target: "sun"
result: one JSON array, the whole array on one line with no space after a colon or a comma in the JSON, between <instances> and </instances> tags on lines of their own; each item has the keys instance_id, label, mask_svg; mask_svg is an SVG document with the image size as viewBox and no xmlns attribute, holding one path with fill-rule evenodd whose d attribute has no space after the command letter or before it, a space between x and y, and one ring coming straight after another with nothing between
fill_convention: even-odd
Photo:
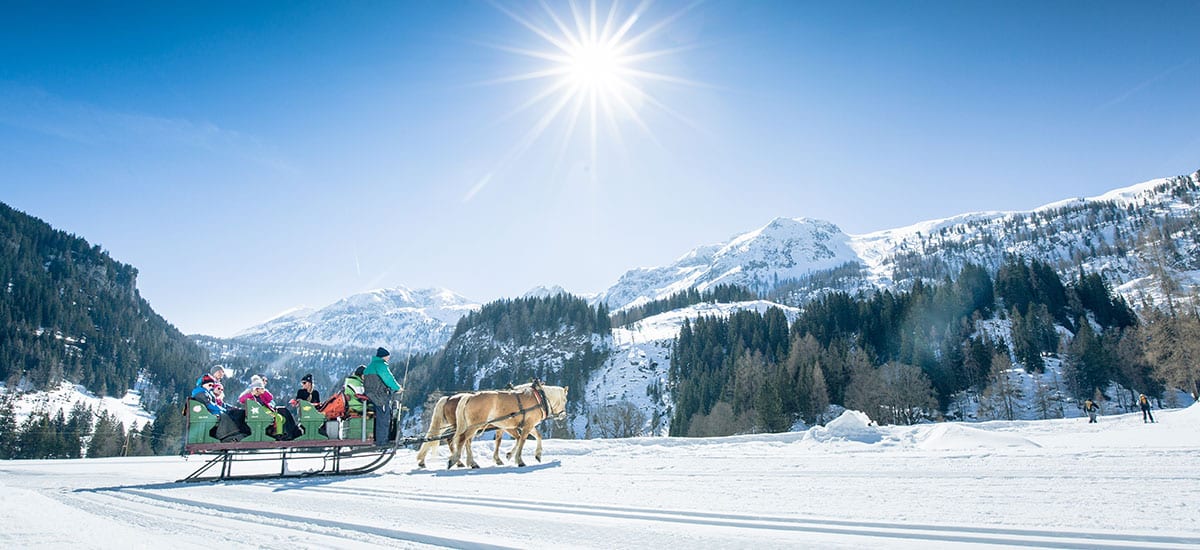
<instances>
[{"instance_id":1,"label":"sun","mask_svg":"<svg viewBox=\"0 0 1200 550\"><path fill-rule=\"evenodd\" d=\"M627 84L621 79L621 72L624 66L624 61L618 53L616 48L603 43L587 43L568 51L565 63L569 77L577 87L591 91L599 91L619 93L619 87Z\"/></svg>"},{"instance_id":2,"label":"sun","mask_svg":"<svg viewBox=\"0 0 1200 550\"><path fill-rule=\"evenodd\" d=\"M599 10L596 0L586 3L570 0L565 5L570 13L560 14L545 1L540 2L541 11L523 16L498 3L494 6L533 33L539 45L531 48L495 47L543 63L538 69L490 81L495 84L523 81L540 81L546 84L504 118L526 111L542 109L534 124L506 157L505 163L519 157L557 122L565 128L563 139L558 142L560 161L572 141L581 138L587 139L592 179L596 178L602 127L606 127L613 142L623 147L622 126L635 125L654 142L658 142L643 115L643 110L654 109L691 124L650 91L649 83L699 84L644 67L647 63L688 48L650 49L652 39L695 5L690 5L677 13L653 23L644 24L647 1L625 12L616 0Z\"/></svg>"}]
</instances>

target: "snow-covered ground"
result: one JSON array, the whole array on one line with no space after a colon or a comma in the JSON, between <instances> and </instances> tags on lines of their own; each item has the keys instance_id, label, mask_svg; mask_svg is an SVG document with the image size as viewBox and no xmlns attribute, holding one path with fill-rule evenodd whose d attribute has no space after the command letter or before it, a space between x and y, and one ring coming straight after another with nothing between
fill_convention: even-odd
<instances>
[{"instance_id":1,"label":"snow-covered ground","mask_svg":"<svg viewBox=\"0 0 1200 550\"><path fill-rule=\"evenodd\" d=\"M154 420L154 415L141 407L141 392L147 385L140 378L134 389L129 390L120 398L107 396L103 397L97 396L82 386L68 382L63 382L54 390L42 392L30 392L19 394L14 401L14 409L18 424L34 412L43 411L48 412L52 417L60 411L68 418L75 403L82 402L97 414L105 410L123 424L126 430L135 425L140 427ZM6 395L6 391L0 387L0 396Z\"/></svg>"},{"instance_id":2,"label":"snow-covered ground","mask_svg":"<svg viewBox=\"0 0 1200 550\"><path fill-rule=\"evenodd\" d=\"M1138 415L1109 416L1092 425L1081 419L874 427L859 413L849 412L828 425L803 432L704 439L546 440L544 462L525 467L487 466L478 470L416 469L413 450L403 450L380 472L359 477L190 484L173 483L200 464L180 457L0 462L0 545L19 548L84 546L96 548L265 546L286 548L409 547L505 548L919 548L942 547L1165 548L1200 547L1200 495L1194 490L1200 465L1200 407L1155 412L1159 423L1145 425Z\"/></svg>"}]
</instances>

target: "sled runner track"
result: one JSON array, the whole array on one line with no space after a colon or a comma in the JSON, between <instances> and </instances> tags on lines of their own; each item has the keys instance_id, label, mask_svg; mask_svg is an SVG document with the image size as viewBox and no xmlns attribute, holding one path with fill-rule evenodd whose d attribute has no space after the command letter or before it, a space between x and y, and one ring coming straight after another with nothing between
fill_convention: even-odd
<instances>
[{"instance_id":1,"label":"sled runner track","mask_svg":"<svg viewBox=\"0 0 1200 550\"><path fill-rule=\"evenodd\" d=\"M954 543L990 544L1052 548L1194 548L1200 545L1200 537L1073 531L1061 531L999 527L873 522L816 518L742 514L554 502L531 503L527 500L513 500L474 495L427 494L414 495L369 488L344 489L329 487L314 487L307 490L343 494L371 494L391 498L465 506L475 506L503 510L521 510L571 515L600 516L656 522L686 523L760 530L788 531Z\"/></svg>"},{"instance_id":2,"label":"sled runner track","mask_svg":"<svg viewBox=\"0 0 1200 550\"><path fill-rule=\"evenodd\" d=\"M140 499L114 491L94 491L90 492L56 493L48 494L51 498L71 507L105 519L135 526L149 533L187 532L196 529L196 515L191 507L172 505L165 506L160 501ZM305 543L320 544L330 548L346 547L348 541L385 543L390 540L368 535L361 531L349 532L338 528L320 529L310 524L304 525L281 521L265 526L260 517L223 515L218 519L223 527L233 523L239 527L228 529L214 528L205 532L203 539L207 546L246 545L245 532L262 533L265 528L274 528L289 535L295 532L304 532Z\"/></svg>"},{"instance_id":3,"label":"sled runner track","mask_svg":"<svg viewBox=\"0 0 1200 550\"><path fill-rule=\"evenodd\" d=\"M168 504L172 509L192 512L187 516L194 518L194 509L201 509L210 517L219 517L223 521L233 521L246 522L261 531L263 525L271 525L291 531L300 531L333 538L332 547L344 546L348 542L363 542L364 537L377 537L393 542L400 541L437 546L486 550L516 548L480 542L468 539L454 539L415 532L292 514L243 508L191 499L168 496L142 490L118 489L90 491L94 495L102 495L132 503L144 503L148 501ZM100 515L113 516L111 511ZM330 533L337 529L340 533ZM161 504L156 507L161 510Z\"/></svg>"}]
</instances>

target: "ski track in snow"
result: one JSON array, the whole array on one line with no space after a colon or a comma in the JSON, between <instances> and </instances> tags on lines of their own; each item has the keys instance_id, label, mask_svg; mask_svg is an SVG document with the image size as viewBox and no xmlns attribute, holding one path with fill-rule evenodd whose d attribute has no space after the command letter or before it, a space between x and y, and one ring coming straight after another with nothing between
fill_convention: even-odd
<instances>
[{"instance_id":1,"label":"ski track in snow","mask_svg":"<svg viewBox=\"0 0 1200 550\"><path fill-rule=\"evenodd\" d=\"M255 539L286 537L289 543L336 548L358 545L365 547L396 547L395 542L410 542L425 545L485 549L513 548L472 541L464 538L447 538L422 534L418 532L383 528L347 521L330 520L319 515L290 513L248 509L235 506L170 496L137 489L98 490L90 494L107 497L110 501L103 507L111 519L123 521L129 512L153 518L153 514L182 518L182 523L193 522L198 516L212 518L213 532L218 532L217 527L234 527L221 535L225 541L210 540L205 542L246 543L245 534L252 532ZM159 523L152 520L145 528L158 527ZM301 507L297 506L290 511L301 511Z\"/></svg>"},{"instance_id":2,"label":"ski track in snow","mask_svg":"<svg viewBox=\"0 0 1200 550\"><path fill-rule=\"evenodd\" d=\"M415 451L403 449L382 472L365 476L188 484L174 483L200 464L171 457L86 460L0 462L0 544L23 548L253 545L295 548L540 548L911 548L1200 548L1200 531L1194 524L1200 505L1193 488L1200 463L1200 407L1158 413L1160 424L1143 425L1137 415L1106 416L1098 426L1081 419L973 424L970 430L937 429L941 424L911 427L828 426L818 442L811 432L700 439L546 440L546 463L448 470L415 468ZM861 437L862 430L873 431L870 444L844 436ZM954 448L925 448L923 442L947 443ZM445 448L430 464L445 464ZM477 440L478 451L491 445Z\"/></svg>"},{"instance_id":3,"label":"ski track in snow","mask_svg":"<svg viewBox=\"0 0 1200 550\"><path fill-rule=\"evenodd\" d=\"M755 530L773 530L828 533L889 538L908 538L933 541L962 542L981 542L1002 544L1048 546L1063 548L1081 547L1078 539L1086 540L1088 546L1127 547L1131 542L1143 547L1148 544L1200 544L1200 538L1142 535L1108 535L1091 532L1052 531L944 525L911 525L896 523L833 520L827 519L753 515L566 503L530 503L524 500L472 497L466 506L497 507L508 510L525 510L572 516L621 518L655 522L667 522L741 528ZM400 497L409 500L464 505L462 497L450 494ZM391 497L392 493L383 490L318 488L317 491L336 492L343 494L371 493Z\"/></svg>"},{"instance_id":4,"label":"ski track in snow","mask_svg":"<svg viewBox=\"0 0 1200 550\"><path fill-rule=\"evenodd\" d=\"M533 512L542 521L574 528L594 526L596 517L637 521L634 530L662 530L679 524L738 530L729 534L729 540L748 539L762 541L778 532L835 535L863 538L863 544L893 544L900 541L982 544L1047 548L1176 548L1200 545L1200 537L1100 533L1081 531L1060 531L943 524L921 524L742 514L555 502L532 502L526 499L471 497L449 494L398 495L390 490L364 488L306 487L307 492L351 496L374 507L381 501L443 504L458 509L465 507L482 509L478 512L500 525L511 512ZM463 538L449 538L416 530L389 529L352 521L329 520L309 509L307 514L245 509L235 506L160 494L151 490L124 488L82 490L58 495L62 503L145 529L178 533L195 523L197 517L213 519L207 544L245 542L244 533L252 531L257 539L284 536L291 543L340 546L394 546L398 543L483 549L520 547Z\"/></svg>"}]
</instances>

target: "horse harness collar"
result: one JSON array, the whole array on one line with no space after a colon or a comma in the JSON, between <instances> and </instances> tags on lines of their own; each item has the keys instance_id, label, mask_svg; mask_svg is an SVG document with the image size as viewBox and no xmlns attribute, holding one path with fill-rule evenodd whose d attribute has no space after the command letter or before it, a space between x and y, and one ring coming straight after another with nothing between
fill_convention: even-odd
<instances>
[{"instance_id":1,"label":"horse harness collar","mask_svg":"<svg viewBox=\"0 0 1200 550\"><path fill-rule=\"evenodd\" d=\"M515 395L519 412L521 416L521 426L525 424L526 412L540 408L544 413L543 419L551 418L546 396L543 389L540 384L535 383L532 387L535 405L527 408L521 405L521 393L516 393Z\"/></svg>"},{"instance_id":2,"label":"horse harness collar","mask_svg":"<svg viewBox=\"0 0 1200 550\"><path fill-rule=\"evenodd\" d=\"M533 386L535 400L543 411L544 413L544 418L551 418L551 413L549 407L547 398L545 394L544 389L539 383Z\"/></svg>"}]
</instances>

